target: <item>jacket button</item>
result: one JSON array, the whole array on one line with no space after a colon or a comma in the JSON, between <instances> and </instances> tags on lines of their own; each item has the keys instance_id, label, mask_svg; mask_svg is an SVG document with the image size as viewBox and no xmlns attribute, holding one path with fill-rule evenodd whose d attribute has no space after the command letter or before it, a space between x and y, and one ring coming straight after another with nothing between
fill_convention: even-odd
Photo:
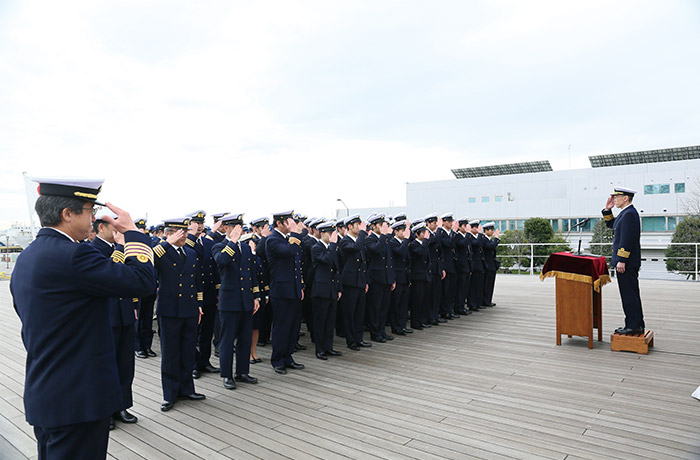
<instances>
[{"instance_id":1,"label":"jacket button","mask_svg":"<svg viewBox=\"0 0 700 460\"><path fill-rule=\"evenodd\" d=\"M179 286L182 287L182 284L180 282Z\"/></svg>"},{"instance_id":2,"label":"jacket button","mask_svg":"<svg viewBox=\"0 0 700 460\"><path fill-rule=\"evenodd\" d=\"M177 296L182 297L182 294L181 293Z\"/></svg>"}]
</instances>

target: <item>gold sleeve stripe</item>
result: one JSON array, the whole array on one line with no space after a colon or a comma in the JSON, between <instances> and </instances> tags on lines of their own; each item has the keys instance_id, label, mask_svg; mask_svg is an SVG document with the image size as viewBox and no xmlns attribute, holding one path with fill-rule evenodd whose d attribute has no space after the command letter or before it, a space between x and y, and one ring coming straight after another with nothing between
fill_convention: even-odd
<instances>
[{"instance_id":1,"label":"gold sleeve stripe","mask_svg":"<svg viewBox=\"0 0 700 460\"><path fill-rule=\"evenodd\" d=\"M139 261L143 262L145 261L149 261L153 264L153 251L150 246L146 244L138 242L127 242L125 245L124 254L125 258L128 257L137 257Z\"/></svg>"},{"instance_id":2,"label":"gold sleeve stripe","mask_svg":"<svg viewBox=\"0 0 700 460\"><path fill-rule=\"evenodd\" d=\"M186 244L190 246L190 247L194 247L195 245L195 241L188 239L186 239Z\"/></svg>"},{"instance_id":3,"label":"gold sleeve stripe","mask_svg":"<svg viewBox=\"0 0 700 460\"><path fill-rule=\"evenodd\" d=\"M259 293L260 291L259 287L255 286L254 288L253 286L253 293Z\"/></svg>"},{"instance_id":4,"label":"gold sleeve stripe","mask_svg":"<svg viewBox=\"0 0 700 460\"><path fill-rule=\"evenodd\" d=\"M205 239L206 238L213 241L213 239L210 235L206 235Z\"/></svg>"},{"instance_id":5,"label":"gold sleeve stripe","mask_svg":"<svg viewBox=\"0 0 700 460\"><path fill-rule=\"evenodd\" d=\"M229 246L226 246L221 250L226 253L232 257L234 257L235 253L233 249Z\"/></svg>"},{"instance_id":6,"label":"gold sleeve stripe","mask_svg":"<svg viewBox=\"0 0 700 460\"><path fill-rule=\"evenodd\" d=\"M218 289L216 290L220 289L221 285L222 284L216 284L215 287L215 289Z\"/></svg>"},{"instance_id":7,"label":"gold sleeve stripe","mask_svg":"<svg viewBox=\"0 0 700 460\"><path fill-rule=\"evenodd\" d=\"M153 248L153 251L157 257L162 257L165 253L166 252L162 245L158 245Z\"/></svg>"},{"instance_id":8,"label":"gold sleeve stripe","mask_svg":"<svg viewBox=\"0 0 700 460\"><path fill-rule=\"evenodd\" d=\"M199 301L203 301L203 294L202 292L198 292L197 295L197 300Z\"/></svg>"},{"instance_id":9,"label":"gold sleeve stripe","mask_svg":"<svg viewBox=\"0 0 700 460\"><path fill-rule=\"evenodd\" d=\"M269 289L269 286L265 286L264 289L264 291L269 291L270 287Z\"/></svg>"},{"instance_id":10,"label":"gold sleeve stripe","mask_svg":"<svg viewBox=\"0 0 700 460\"><path fill-rule=\"evenodd\" d=\"M139 300L139 298L134 298L131 300L135 303L137 303Z\"/></svg>"},{"instance_id":11,"label":"gold sleeve stripe","mask_svg":"<svg viewBox=\"0 0 700 460\"><path fill-rule=\"evenodd\" d=\"M603 217L605 221L609 221L614 219L614 216L611 214L605 214Z\"/></svg>"},{"instance_id":12,"label":"gold sleeve stripe","mask_svg":"<svg viewBox=\"0 0 700 460\"><path fill-rule=\"evenodd\" d=\"M300 245L301 242L298 238L294 237L290 237L289 239L289 243L292 244L296 244Z\"/></svg>"},{"instance_id":13,"label":"gold sleeve stripe","mask_svg":"<svg viewBox=\"0 0 700 460\"><path fill-rule=\"evenodd\" d=\"M125 261L125 254L120 251L115 250L112 254L111 257L114 262L119 263L124 263Z\"/></svg>"},{"instance_id":14,"label":"gold sleeve stripe","mask_svg":"<svg viewBox=\"0 0 700 460\"><path fill-rule=\"evenodd\" d=\"M617 251L617 255L620 257L625 258L629 258L630 254L631 254L630 251L627 251L623 249L625 248L621 248Z\"/></svg>"}]
</instances>

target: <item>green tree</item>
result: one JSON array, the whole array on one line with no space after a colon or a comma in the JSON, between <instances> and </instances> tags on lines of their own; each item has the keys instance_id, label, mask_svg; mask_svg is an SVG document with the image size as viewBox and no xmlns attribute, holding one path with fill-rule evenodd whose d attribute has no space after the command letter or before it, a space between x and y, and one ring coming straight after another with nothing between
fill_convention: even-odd
<instances>
[{"instance_id":1,"label":"green tree","mask_svg":"<svg viewBox=\"0 0 700 460\"><path fill-rule=\"evenodd\" d=\"M694 245L673 245L673 243L700 243L700 216L688 216L678 223L672 239L672 243L665 251L667 271L685 273L687 277L695 279L696 261L695 263L696 250Z\"/></svg>"},{"instance_id":2,"label":"green tree","mask_svg":"<svg viewBox=\"0 0 700 460\"><path fill-rule=\"evenodd\" d=\"M524 221L524 233L529 243L543 243L550 242L554 235L554 231L549 221L543 218L532 218Z\"/></svg>"},{"instance_id":3,"label":"green tree","mask_svg":"<svg viewBox=\"0 0 700 460\"><path fill-rule=\"evenodd\" d=\"M599 244L593 244L587 249L590 253L604 256L609 259L611 257L612 251L613 231L607 227L604 220L600 219L594 224L593 231L593 235L590 243L601 243Z\"/></svg>"},{"instance_id":4,"label":"green tree","mask_svg":"<svg viewBox=\"0 0 700 460\"><path fill-rule=\"evenodd\" d=\"M529 267L530 263L529 253L530 255L529 247L520 246L518 244L523 244L528 242L524 231L520 230L509 230L500 235L500 242L497 249L497 256L501 264L503 270L508 270L515 266L520 266ZM512 246L517 244L518 246Z\"/></svg>"}]
</instances>

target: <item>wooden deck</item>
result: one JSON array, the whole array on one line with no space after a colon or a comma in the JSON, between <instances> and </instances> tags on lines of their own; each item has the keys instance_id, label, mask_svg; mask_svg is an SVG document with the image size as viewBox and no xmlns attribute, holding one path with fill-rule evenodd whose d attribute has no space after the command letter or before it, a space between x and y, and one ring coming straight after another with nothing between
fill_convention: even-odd
<instances>
[{"instance_id":1,"label":"wooden deck","mask_svg":"<svg viewBox=\"0 0 700 460\"><path fill-rule=\"evenodd\" d=\"M310 348L294 355L307 369L278 376L269 365L270 346L259 350L264 363L253 365L250 374L260 379L258 386L239 384L235 391L224 390L219 376L206 375L196 382L196 389L208 396L205 402L180 402L168 413L160 412L160 358L137 360L133 412L140 418L137 425L120 424L111 434L109 457L118 459L379 458L485 458L575 459L582 458L700 458L700 402L689 396L700 383L700 283L665 281L642 281L642 294L647 324L656 334L655 348L647 355L610 351L609 334L623 322L616 284L603 287L604 343L595 342L595 349L588 350L586 338L563 338L562 346L555 346L554 280L541 281L531 276L499 275L496 288L497 307L358 352L350 351L338 340L336 346L345 356L325 361L316 360ZM22 398L25 355L20 336L20 325L11 304L7 281L0 280L0 459L35 458L36 446L32 430L24 419Z\"/></svg>"}]
</instances>

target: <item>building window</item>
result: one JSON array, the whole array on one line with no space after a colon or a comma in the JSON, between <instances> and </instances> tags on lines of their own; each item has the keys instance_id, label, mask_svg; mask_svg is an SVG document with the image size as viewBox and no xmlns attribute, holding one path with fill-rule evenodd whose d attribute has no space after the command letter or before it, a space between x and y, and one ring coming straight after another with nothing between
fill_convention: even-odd
<instances>
[{"instance_id":1,"label":"building window","mask_svg":"<svg viewBox=\"0 0 700 460\"><path fill-rule=\"evenodd\" d=\"M474 197L469 197L468 199L468 203L476 203L476 198Z\"/></svg>"},{"instance_id":2,"label":"building window","mask_svg":"<svg viewBox=\"0 0 700 460\"><path fill-rule=\"evenodd\" d=\"M517 229L519 230L523 230L524 228L524 220L518 220L517 223Z\"/></svg>"},{"instance_id":3,"label":"building window","mask_svg":"<svg viewBox=\"0 0 700 460\"><path fill-rule=\"evenodd\" d=\"M669 216L668 218L667 216L667 231L675 231L677 223L676 222L676 217Z\"/></svg>"},{"instance_id":4,"label":"building window","mask_svg":"<svg viewBox=\"0 0 700 460\"><path fill-rule=\"evenodd\" d=\"M685 183L675 183L674 186L675 193L685 193Z\"/></svg>"},{"instance_id":5,"label":"building window","mask_svg":"<svg viewBox=\"0 0 700 460\"><path fill-rule=\"evenodd\" d=\"M503 200L503 196L495 196L495 202L502 202ZM676 185L678 185L677 183Z\"/></svg>"},{"instance_id":6,"label":"building window","mask_svg":"<svg viewBox=\"0 0 700 460\"><path fill-rule=\"evenodd\" d=\"M665 216L646 216L641 218L642 224L642 231L653 232L657 232L666 231L666 220Z\"/></svg>"},{"instance_id":7,"label":"building window","mask_svg":"<svg viewBox=\"0 0 700 460\"><path fill-rule=\"evenodd\" d=\"M644 185L644 194L670 194L670 184L653 184L651 185Z\"/></svg>"},{"instance_id":8,"label":"building window","mask_svg":"<svg viewBox=\"0 0 700 460\"><path fill-rule=\"evenodd\" d=\"M489 197L487 196L485 196L481 198L481 202L484 203L490 202L489 201Z\"/></svg>"},{"instance_id":9,"label":"building window","mask_svg":"<svg viewBox=\"0 0 700 460\"><path fill-rule=\"evenodd\" d=\"M558 229L558 219L552 219L551 218L550 223L554 231L556 232L560 231Z\"/></svg>"}]
</instances>

